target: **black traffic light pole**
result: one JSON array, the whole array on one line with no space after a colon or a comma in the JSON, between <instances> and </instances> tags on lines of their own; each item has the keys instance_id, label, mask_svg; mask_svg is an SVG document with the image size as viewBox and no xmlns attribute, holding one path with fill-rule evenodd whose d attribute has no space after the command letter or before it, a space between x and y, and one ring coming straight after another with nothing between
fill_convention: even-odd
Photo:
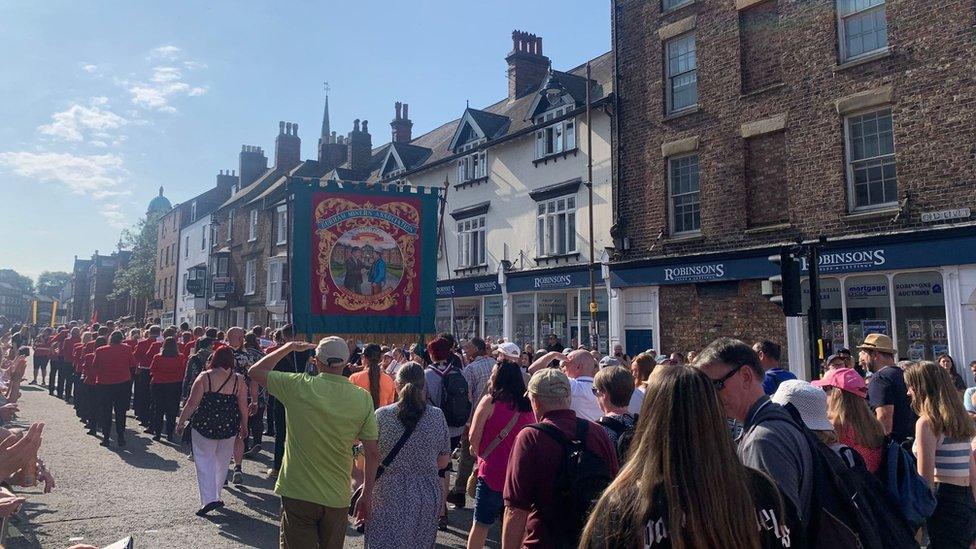
<instances>
[{"instance_id":1,"label":"black traffic light pole","mask_svg":"<svg viewBox=\"0 0 976 549\"><path fill-rule=\"evenodd\" d=\"M809 350L811 373L810 379L818 379L820 375L820 368L823 358L823 333L821 325L821 314L819 284L819 266L820 246L826 241L825 237L821 237L819 242L811 243L806 246L810 296L809 306L807 312Z\"/></svg>"}]
</instances>

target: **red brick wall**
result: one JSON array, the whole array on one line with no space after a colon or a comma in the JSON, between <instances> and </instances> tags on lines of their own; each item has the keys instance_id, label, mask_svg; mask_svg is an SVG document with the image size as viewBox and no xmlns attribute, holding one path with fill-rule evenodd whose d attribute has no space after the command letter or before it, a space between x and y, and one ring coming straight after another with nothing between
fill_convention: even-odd
<instances>
[{"instance_id":1,"label":"red brick wall","mask_svg":"<svg viewBox=\"0 0 976 549\"><path fill-rule=\"evenodd\" d=\"M659 292L659 309L661 329L661 353L699 351L716 338L725 336L738 338L750 343L763 339L769 339L784 346L782 356L787 357L785 322L781 308L760 295L760 281L740 281L691 285L661 286Z\"/></svg>"},{"instance_id":2,"label":"red brick wall","mask_svg":"<svg viewBox=\"0 0 976 549\"><path fill-rule=\"evenodd\" d=\"M777 0L769 0L740 11L739 17L741 87L743 95L782 82L782 45L781 41L782 33Z\"/></svg>"},{"instance_id":3,"label":"red brick wall","mask_svg":"<svg viewBox=\"0 0 976 549\"><path fill-rule=\"evenodd\" d=\"M775 132L754 137L744 140L745 179L748 209L747 221L750 228L779 224L789 221L788 203L788 183L786 175L786 137L784 132Z\"/></svg>"},{"instance_id":4,"label":"red brick wall","mask_svg":"<svg viewBox=\"0 0 976 549\"><path fill-rule=\"evenodd\" d=\"M739 15L729 0L700 0L666 14L660 14L660 3L641 0L618 0L619 114L619 217L632 246L627 259L733 249L792 241L798 234L812 238L822 233L829 237L923 227L920 213L976 203L976 72L976 48L972 40L973 13L971 0L887 1L890 56L857 66L838 69L835 1L779 2L778 10L785 37L781 57L784 87L742 97ZM863 220L849 218L842 118L836 111L836 99L892 84L896 98L893 109L899 195L910 194L906 215ZM790 230L746 235L748 210L741 125L788 111L785 148ZM666 164L661 156L661 143L693 136L700 136L702 240L657 241L659 230L667 225ZM696 36L700 111L665 121L662 75L662 45L657 28L697 14Z\"/></svg>"}]
</instances>

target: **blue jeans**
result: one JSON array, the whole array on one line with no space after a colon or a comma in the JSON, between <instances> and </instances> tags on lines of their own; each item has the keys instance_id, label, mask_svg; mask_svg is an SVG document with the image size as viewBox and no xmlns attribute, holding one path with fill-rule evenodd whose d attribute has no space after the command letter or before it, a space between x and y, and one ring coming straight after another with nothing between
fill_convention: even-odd
<instances>
[{"instance_id":1,"label":"blue jeans","mask_svg":"<svg viewBox=\"0 0 976 549\"><path fill-rule=\"evenodd\" d=\"M484 478L479 477L476 485L474 511L474 520L480 524L489 526L493 525L498 518L504 506L503 498L501 492L493 490L488 486Z\"/></svg>"}]
</instances>

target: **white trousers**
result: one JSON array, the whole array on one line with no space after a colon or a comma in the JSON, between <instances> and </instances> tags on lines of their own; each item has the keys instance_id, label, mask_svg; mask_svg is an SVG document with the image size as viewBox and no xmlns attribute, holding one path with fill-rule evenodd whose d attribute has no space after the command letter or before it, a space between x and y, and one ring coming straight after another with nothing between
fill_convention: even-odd
<instances>
[{"instance_id":1,"label":"white trousers","mask_svg":"<svg viewBox=\"0 0 976 549\"><path fill-rule=\"evenodd\" d=\"M220 493L228 473L228 469L234 450L235 437L217 440L207 438L194 429L191 432L193 454L202 505L220 500Z\"/></svg>"}]
</instances>

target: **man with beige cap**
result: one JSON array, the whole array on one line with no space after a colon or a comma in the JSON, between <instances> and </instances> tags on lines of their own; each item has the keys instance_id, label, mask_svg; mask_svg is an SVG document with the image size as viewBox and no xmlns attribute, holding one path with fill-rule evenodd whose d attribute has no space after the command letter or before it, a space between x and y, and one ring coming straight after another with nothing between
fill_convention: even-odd
<instances>
[{"instance_id":1,"label":"man with beige cap","mask_svg":"<svg viewBox=\"0 0 976 549\"><path fill-rule=\"evenodd\" d=\"M862 344L858 346L860 364L872 373L868 385L868 401L882 425L885 433L890 435L895 442L899 443L914 435L917 417L913 411L907 393L907 387L904 380L904 371L895 365L895 351L891 338L886 335L873 333L866 336Z\"/></svg>"},{"instance_id":2,"label":"man with beige cap","mask_svg":"<svg viewBox=\"0 0 976 549\"><path fill-rule=\"evenodd\" d=\"M343 377L342 372L349 359L349 347L340 337L326 337L316 345L298 341L289 341L255 363L249 370L250 377L262 385L285 407L287 416L284 458L274 491L281 496L281 526L280 547L285 548L315 547L337 549L343 546L347 522L352 466L352 448L357 439L362 441L365 453L365 486L356 508L358 518L364 521L368 518L373 484L378 464L378 432L371 395ZM314 349L316 353L312 359L319 375L272 371L275 365L291 353Z\"/></svg>"},{"instance_id":3,"label":"man with beige cap","mask_svg":"<svg viewBox=\"0 0 976 549\"><path fill-rule=\"evenodd\" d=\"M565 541L566 535L579 536L575 528L582 528L582 524L573 524L569 517L555 517L558 508L555 498L555 486L558 472L562 467L566 451L560 438L570 441L582 441L588 451L602 459L611 478L616 474L618 467L615 448L604 430L599 425L578 417L571 407L573 395L570 380L562 371L551 368L543 368L533 374L528 384L527 393L534 413L539 423L522 429L516 437L509 460L504 490L505 512L502 541L503 549L529 547L556 547L556 540ZM566 522L554 525L552 518Z\"/></svg>"}]
</instances>

